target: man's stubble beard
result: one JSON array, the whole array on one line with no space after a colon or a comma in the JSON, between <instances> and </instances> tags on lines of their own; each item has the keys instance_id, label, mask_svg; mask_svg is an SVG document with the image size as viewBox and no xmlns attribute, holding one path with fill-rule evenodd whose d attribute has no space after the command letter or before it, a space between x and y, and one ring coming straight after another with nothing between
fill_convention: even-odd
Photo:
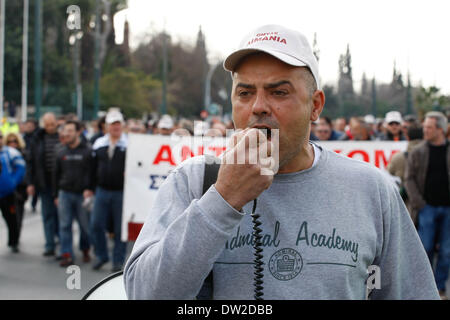
<instances>
[{"instance_id":1,"label":"man's stubble beard","mask_svg":"<svg viewBox=\"0 0 450 320\"><path fill-rule=\"evenodd\" d=\"M281 171L285 165L289 164L301 151L303 146L309 139L306 139L306 137L300 137L297 139L295 139L295 142L289 143L289 141L288 140L283 138L280 132L279 145L279 171Z\"/></svg>"}]
</instances>

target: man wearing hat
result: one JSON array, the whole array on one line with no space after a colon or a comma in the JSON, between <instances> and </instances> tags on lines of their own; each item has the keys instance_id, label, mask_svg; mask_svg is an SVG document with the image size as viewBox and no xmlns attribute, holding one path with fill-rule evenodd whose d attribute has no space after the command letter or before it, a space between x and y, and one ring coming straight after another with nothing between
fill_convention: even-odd
<instances>
[{"instance_id":1,"label":"man wearing hat","mask_svg":"<svg viewBox=\"0 0 450 320\"><path fill-rule=\"evenodd\" d=\"M389 141L403 141L407 139L404 137L401 125L403 122L402 117L400 112L396 111L391 111L387 113L386 114L385 118L386 130L387 130L385 134L381 136L380 140Z\"/></svg>"},{"instance_id":2,"label":"man wearing hat","mask_svg":"<svg viewBox=\"0 0 450 320\"><path fill-rule=\"evenodd\" d=\"M157 128L160 135L171 135L174 129L174 122L172 118L168 115L163 115L159 121L158 122Z\"/></svg>"},{"instance_id":3,"label":"man wearing hat","mask_svg":"<svg viewBox=\"0 0 450 320\"><path fill-rule=\"evenodd\" d=\"M126 249L126 243L121 241L121 234L122 212L125 160L127 145L127 138L123 132L124 122L123 115L117 110L111 110L107 114L105 119L107 134L97 139L92 148L92 184L90 190L84 193L85 198L91 197L95 189L95 200L91 218L91 234L97 260L93 267L96 271L110 260L109 257L106 238L106 231L109 220L112 220L114 231L114 247L112 257L112 272L121 270L125 259Z\"/></svg>"},{"instance_id":4,"label":"man wearing hat","mask_svg":"<svg viewBox=\"0 0 450 320\"><path fill-rule=\"evenodd\" d=\"M213 271L212 298L246 300L255 298L274 299L365 299L369 287L373 299L439 299L427 257L399 194L378 169L360 161L353 160L322 148L309 141L311 122L317 120L326 101L320 86L317 61L305 36L296 31L276 25L265 25L244 36L238 50L225 59L224 68L231 72L233 83L231 97L233 109L233 123L238 130L229 140L227 149L222 159L216 182L203 192L206 157L192 158L174 169L161 186L124 270L125 287L129 299L192 299L197 296L207 276ZM252 212L260 215L262 257L259 255L255 280L254 243ZM373 285L369 270L381 271L380 279ZM246 164L236 164L233 160L244 155ZM267 136L257 129L269 130ZM269 150L265 156L260 150ZM261 286L255 289L254 281Z\"/></svg>"}]
</instances>

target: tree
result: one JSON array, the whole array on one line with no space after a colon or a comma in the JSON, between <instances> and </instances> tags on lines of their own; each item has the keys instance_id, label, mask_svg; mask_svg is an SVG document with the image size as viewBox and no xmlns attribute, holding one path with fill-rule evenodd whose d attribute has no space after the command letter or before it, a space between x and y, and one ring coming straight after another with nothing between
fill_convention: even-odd
<instances>
[{"instance_id":1,"label":"tree","mask_svg":"<svg viewBox=\"0 0 450 320\"><path fill-rule=\"evenodd\" d=\"M149 112L154 111L157 107L158 96L157 92L159 92L161 87L161 82L152 78L152 77L141 72L137 72L121 68L117 68L113 71L104 75L101 79L100 93L102 101L106 107L118 107L127 117L139 117L144 112Z\"/></svg>"},{"instance_id":2,"label":"tree","mask_svg":"<svg viewBox=\"0 0 450 320\"><path fill-rule=\"evenodd\" d=\"M324 92L326 100L325 101L325 105L322 113L323 115L333 119L338 117L340 115L339 112L339 103L337 95L333 86L329 85L324 85L322 89Z\"/></svg>"},{"instance_id":3,"label":"tree","mask_svg":"<svg viewBox=\"0 0 450 320\"><path fill-rule=\"evenodd\" d=\"M232 112L231 99L232 79L229 72L225 70L222 66L222 60L215 70L212 76L211 85L211 101L220 105L223 107L223 114L230 113Z\"/></svg>"},{"instance_id":4,"label":"tree","mask_svg":"<svg viewBox=\"0 0 450 320\"><path fill-rule=\"evenodd\" d=\"M168 49L168 110L172 110L175 113L186 117L197 116L203 108L205 80L209 65L207 59L207 54L204 36L200 28L198 33L197 40L195 45L181 42L177 43L173 43L169 35L167 43ZM140 44L136 50L132 53L131 64L134 69L138 69L150 75L154 78L162 81L163 47L164 34L161 32L153 34L148 42Z\"/></svg>"},{"instance_id":5,"label":"tree","mask_svg":"<svg viewBox=\"0 0 450 320\"><path fill-rule=\"evenodd\" d=\"M431 86L427 88L421 86L416 90L415 101L415 105L420 118L423 118L426 112L433 111L441 111L450 110L450 96L440 95L440 89L435 86Z\"/></svg>"},{"instance_id":6,"label":"tree","mask_svg":"<svg viewBox=\"0 0 450 320\"><path fill-rule=\"evenodd\" d=\"M66 25L67 17L66 8L75 3L71 0L53 0L51 1L42 1L43 26L42 61L42 99L43 105L52 106L61 106L64 113L73 112L72 95L74 90L71 48L68 41L70 33ZM7 1L5 11L6 18L5 29L5 100L13 100L17 102L21 100L22 63L23 1ZM89 88L93 74L94 40L89 24L94 13L96 0L77 0L76 4L80 7L82 15L82 24L81 28L84 34L81 45L81 58L82 64L81 77L84 81L83 86ZM34 10L36 1L30 1L29 29L28 94L28 104L34 104L34 20ZM111 20L115 13L125 7L127 0L109 0ZM107 47L106 58L112 53L114 47ZM84 96L84 106L92 105L91 101Z\"/></svg>"}]
</instances>

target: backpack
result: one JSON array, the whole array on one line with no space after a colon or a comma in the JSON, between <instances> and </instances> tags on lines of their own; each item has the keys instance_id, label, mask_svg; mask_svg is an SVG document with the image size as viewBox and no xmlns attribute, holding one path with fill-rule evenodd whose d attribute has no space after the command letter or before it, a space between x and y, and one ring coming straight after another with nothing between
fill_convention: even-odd
<instances>
[{"instance_id":1,"label":"backpack","mask_svg":"<svg viewBox=\"0 0 450 320\"><path fill-rule=\"evenodd\" d=\"M203 188L202 195L207 192L211 185L212 185L216 182L219 169L221 165L212 161L208 161L208 157L211 160L215 158L211 156L205 155L205 157L207 160L205 163L204 175ZM197 296L197 300L211 300L213 295L213 273L212 269L204 281L204 282Z\"/></svg>"},{"instance_id":2,"label":"backpack","mask_svg":"<svg viewBox=\"0 0 450 320\"><path fill-rule=\"evenodd\" d=\"M401 196L404 202L406 202L408 199L408 195L405 187L403 183L402 183L399 190ZM405 163L407 162L408 155L408 151L404 151Z\"/></svg>"}]
</instances>

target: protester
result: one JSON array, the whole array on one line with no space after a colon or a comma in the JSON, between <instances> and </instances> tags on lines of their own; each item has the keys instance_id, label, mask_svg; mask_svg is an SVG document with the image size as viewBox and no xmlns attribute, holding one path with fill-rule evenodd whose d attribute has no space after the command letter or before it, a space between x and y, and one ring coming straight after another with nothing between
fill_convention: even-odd
<instances>
[{"instance_id":1,"label":"protester","mask_svg":"<svg viewBox=\"0 0 450 320\"><path fill-rule=\"evenodd\" d=\"M171 135L174 129L174 122L172 118L168 115L163 115L159 121L158 120L157 130L157 134L164 135Z\"/></svg>"},{"instance_id":2,"label":"protester","mask_svg":"<svg viewBox=\"0 0 450 320\"><path fill-rule=\"evenodd\" d=\"M130 133L139 133L143 134L147 132L146 131L144 124L140 120L136 119L129 119L127 122L127 132Z\"/></svg>"},{"instance_id":3,"label":"protester","mask_svg":"<svg viewBox=\"0 0 450 320\"><path fill-rule=\"evenodd\" d=\"M346 119L342 117L340 117L335 120L334 128L335 130L336 131L342 134L345 133L346 129L347 123Z\"/></svg>"},{"instance_id":4,"label":"protester","mask_svg":"<svg viewBox=\"0 0 450 320\"><path fill-rule=\"evenodd\" d=\"M17 187L23 180L26 166L23 157L17 149L4 145L2 132L0 130L0 209L8 229L8 245L13 253L19 252L18 244L19 246L20 226L21 222L17 212L14 193Z\"/></svg>"},{"instance_id":5,"label":"protester","mask_svg":"<svg viewBox=\"0 0 450 320\"><path fill-rule=\"evenodd\" d=\"M379 131L377 120L372 114L367 114L369 115L364 116L364 121L368 126L370 129L370 133L373 140L381 140L382 136L382 135Z\"/></svg>"},{"instance_id":6,"label":"protester","mask_svg":"<svg viewBox=\"0 0 450 320\"><path fill-rule=\"evenodd\" d=\"M417 228L417 212L411 208L405 186L405 173L407 162L408 156L415 147L422 142L423 136L423 131L421 126L417 124L409 126L407 134L408 143L407 150L403 152L398 152L392 156L391 160L388 164L386 169L390 174L399 178L400 180L400 193L406 205L411 216L411 219Z\"/></svg>"},{"instance_id":7,"label":"protester","mask_svg":"<svg viewBox=\"0 0 450 320\"><path fill-rule=\"evenodd\" d=\"M41 198L41 210L45 239L45 250L43 255L47 257L55 255L56 238L59 237L58 232L58 218L57 209L54 202L54 193L52 189L52 179L56 155L56 147L59 142L59 137L57 131L57 121L54 113L45 113L42 118L43 126L35 133L31 142L27 163L27 182L28 184L27 191L29 195L33 195L38 191Z\"/></svg>"},{"instance_id":8,"label":"protester","mask_svg":"<svg viewBox=\"0 0 450 320\"><path fill-rule=\"evenodd\" d=\"M154 119L149 119L146 123L147 132L145 133L150 134L157 134L158 129L157 128L157 121Z\"/></svg>"},{"instance_id":9,"label":"protester","mask_svg":"<svg viewBox=\"0 0 450 320\"><path fill-rule=\"evenodd\" d=\"M330 141L339 140L342 134L339 133L333 129L332 123L331 119L325 116L321 116L323 117L320 117L319 123L315 133L319 140L324 141Z\"/></svg>"},{"instance_id":10,"label":"protester","mask_svg":"<svg viewBox=\"0 0 450 320\"><path fill-rule=\"evenodd\" d=\"M90 191L84 193L86 198L92 196L92 191L95 190L95 198L94 205L91 217L91 235L97 260L93 266L94 270L98 270L109 261L109 257L105 232L110 218L112 219L114 230L114 247L112 256L113 272L121 270L125 260L126 242L121 241L122 213L125 161L126 150L127 146L127 138L123 133L124 119L122 114L119 111L113 110L106 115L106 124L108 133L104 136L96 140L92 148L91 181Z\"/></svg>"},{"instance_id":11,"label":"protester","mask_svg":"<svg viewBox=\"0 0 450 320\"><path fill-rule=\"evenodd\" d=\"M14 192L14 198L15 204L18 223L19 237L20 235L24 213L25 202L27 201L27 186L25 178L19 183ZM4 145L9 147L14 148L19 151L23 159L25 159L25 152L26 147L23 139L20 134L14 133L10 133L5 136L4 141Z\"/></svg>"},{"instance_id":12,"label":"protester","mask_svg":"<svg viewBox=\"0 0 450 320\"><path fill-rule=\"evenodd\" d=\"M172 135L181 136L193 136L194 134L194 125L192 121L188 119L183 118L181 119L180 119L176 127L177 127L172 133Z\"/></svg>"},{"instance_id":13,"label":"protester","mask_svg":"<svg viewBox=\"0 0 450 320\"><path fill-rule=\"evenodd\" d=\"M205 136L218 137L226 137L226 125L221 122L217 122L213 123L210 129L209 128L205 134Z\"/></svg>"},{"instance_id":14,"label":"protester","mask_svg":"<svg viewBox=\"0 0 450 320\"><path fill-rule=\"evenodd\" d=\"M450 151L449 142L446 138L447 126L447 119L441 112L430 112L425 115L423 127L423 136L425 141L415 147L408 156L408 163L405 175L405 184L412 210L416 211L418 219L418 232L431 264L433 266L435 247L439 244L436 266L434 270L436 284L442 299L447 299L445 292L445 287L450 267Z\"/></svg>"},{"instance_id":15,"label":"protester","mask_svg":"<svg viewBox=\"0 0 450 320\"><path fill-rule=\"evenodd\" d=\"M27 162L30 155L33 136L38 130L38 124L36 120L32 119L27 119L24 124L24 128L23 139L25 143L25 147L24 158ZM35 192L31 199L31 209L33 213L35 213L38 199L38 194L39 193Z\"/></svg>"},{"instance_id":16,"label":"protester","mask_svg":"<svg viewBox=\"0 0 450 320\"><path fill-rule=\"evenodd\" d=\"M402 116L401 116L400 112L396 111L391 111L386 114L385 119L386 129L386 133L381 136L380 135L380 140L387 141L402 141L406 140L403 134L401 125L403 122Z\"/></svg>"},{"instance_id":17,"label":"protester","mask_svg":"<svg viewBox=\"0 0 450 320\"><path fill-rule=\"evenodd\" d=\"M95 141L99 138L103 136L105 133L105 118L104 116L100 118L97 123L97 127L98 131L91 137L89 141L91 145L94 145Z\"/></svg>"},{"instance_id":18,"label":"protester","mask_svg":"<svg viewBox=\"0 0 450 320\"><path fill-rule=\"evenodd\" d=\"M36 132L38 129L38 125L35 119L27 119L24 124L25 124L24 128L25 130L23 136L23 137L27 150L29 149L31 145L32 137Z\"/></svg>"},{"instance_id":19,"label":"protester","mask_svg":"<svg viewBox=\"0 0 450 320\"><path fill-rule=\"evenodd\" d=\"M387 133L387 131L384 125L384 118L376 118L376 120L374 126L374 136L377 138L375 139L381 141L383 136L384 137Z\"/></svg>"},{"instance_id":20,"label":"protester","mask_svg":"<svg viewBox=\"0 0 450 320\"><path fill-rule=\"evenodd\" d=\"M401 129L404 136L407 141L408 139L408 135L407 137L409 127L413 126L415 127L420 124L419 123L417 119L414 115L405 115L407 116L403 117L403 121L401 125Z\"/></svg>"},{"instance_id":21,"label":"protester","mask_svg":"<svg viewBox=\"0 0 450 320\"><path fill-rule=\"evenodd\" d=\"M371 299L439 299L438 293L426 255L398 191L378 170L360 161L347 158L309 142L311 122L317 120L324 106L325 96L320 87L317 61L305 36L280 26L269 25L258 28L243 39L239 48L225 59L224 66L233 76L231 97L234 123L237 129L243 129L232 136L215 181L202 196L206 157L189 159L173 170L161 186L124 270L125 288L129 299L192 299L197 296L205 279L212 270L212 298L245 300L262 297L269 299L365 299L369 267L376 265L380 270L380 288L369 291ZM263 262L259 259L260 252L256 250L257 268L253 262L253 228L251 211L260 215L262 234ZM279 141L263 134L258 129L279 129ZM248 155L246 164L236 164L233 160L243 154ZM259 287L260 276L264 276L263 293ZM258 153L263 149L272 151L267 154ZM248 159L260 159L251 165ZM253 148L248 140L258 142Z\"/></svg>"},{"instance_id":22,"label":"protester","mask_svg":"<svg viewBox=\"0 0 450 320\"><path fill-rule=\"evenodd\" d=\"M12 132L16 133L20 133L20 129L19 125L15 122L15 119L11 119L3 118L1 119L0 120L0 130L4 136L5 135L8 133Z\"/></svg>"},{"instance_id":23,"label":"protester","mask_svg":"<svg viewBox=\"0 0 450 320\"><path fill-rule=\"evenodd\" d=\"M351 140L358 141L371 141L376 139L372 136L371 126L365 122L363 118L357 117L352 117L349 122L349 128L338 140L345 141Z\"/></svg>"},{"instance_id":24,"label":"protester","mask_svg":"<svg viewBox=\"0 0 450 320\"><path fill-rule=\"evenodd\" d=\"M65 124L66 120L66 119L68 115L60 115L56 117L57 126L58 128L63 126Z\"/></svg>"},{"instance_id":25,"label":"protester","mask_svg":"<svg viewBox=\"0 0 450 320\"><path fill-rule=\"evenodd\" d=\"M60 266L66 267L74 263L74 256L72 243L73 239L72 232L72 223L75 218L78 222L80 233L79 247L83 254L83 262L89 262L90 258L89 251L90 247L89 232L89 221L88 212L85 211L82 206L84 200L83 195L90 185L89 176L90 169L91 151L90 147L80 140L81 128L79 122L70 120L64 124L64 135L67 143L57 152L53 181L54 185L53 189L54 193L55 201L58 207L59 231L61 242L61 257Z\"/></svg>"},{"instance_id":26,"label":"protester","mask_svg":"<svg viewBox=\"0 0 450 320\"><path fill-rule=\"evenodd\" d=\"M56 153L62 148L66 145L66 138L65 134L64 129L65 124L61 124L63 125L58 126L57 130L59 142L56 146L56 150L55 153Z\"/></svg>"},{"instance_id":27,"label":"protester","mask_svg":"<svg viewBox=\"0 0 450 320\"><path fill-rule=\"evenodd\" d=\"M80 125L80 139L84 144L88 144L89 142L89 133L85 123L76 119L71 120L69 121L77 121Z\"/></svg>"},{"instance_id":28,"label":"protester","mask_svg":"<svg viewBox=\"0 0 450 320\"><path fill-rule=\"evenodd\" d=\"M194 121L194 136L203 136L207 133L210 128L210 123L206 121Z\"/></svg>"}]
</instances>

